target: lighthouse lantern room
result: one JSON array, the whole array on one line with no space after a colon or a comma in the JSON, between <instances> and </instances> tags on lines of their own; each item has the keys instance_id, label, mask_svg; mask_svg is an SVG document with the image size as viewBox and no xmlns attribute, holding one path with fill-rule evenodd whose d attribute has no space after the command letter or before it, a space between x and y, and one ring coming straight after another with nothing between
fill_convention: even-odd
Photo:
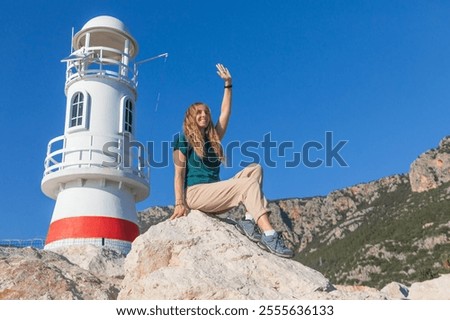
<instances>
[{"instance_id":1,"label":"lighthouse lantern room","mask_svg":"<svg viewBox=\"0 0 450 320\"><path fill-rule=\"evenodd\" d=\"M41 186L43 193L56 201L46 241L45 249L84 244L109 247L125 253L130 250L132 241L139 235L136 210L136 203L145 199L149 194L149 184L148 169L143 163L144 151L139 147L130 148L130 143L134 138L136 126L137 68L134 59L138 52L138 44L121 21L111 16L99 16L88 21L79 32L72 36L72 53L62 61L67 64L65 89L66 99L66 112L64 134L49 141Z\"/></svg>"}]
</instances>

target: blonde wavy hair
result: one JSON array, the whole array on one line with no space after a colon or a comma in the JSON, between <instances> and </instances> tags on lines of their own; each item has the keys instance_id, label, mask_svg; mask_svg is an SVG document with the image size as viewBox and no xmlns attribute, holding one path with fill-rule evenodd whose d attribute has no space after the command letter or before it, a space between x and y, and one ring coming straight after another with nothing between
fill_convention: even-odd
<instances>
[{"instance_id":1,"label":"blonde wavy hair","mask_svg":"<svg viewBox=\"0 0 450 320\"><path fill-rule=\"evenodd\" d=\"M205 155L204 150L205 143L205 139L201 131L196 122L196 118L197 112L200 106L206 107L207 111L206 113L209 118L209 123L205 130L205 134L209 141L215 153L222 162L224 161L223 150L220 141L219 136L215 128L214 124L212 120L210 108L204 103L200 102L196 102L189 106L185 114L183 125L183 130L188 142L193 148L195 152L199 157L204 158Z\"/></svg>"}]
</instances>

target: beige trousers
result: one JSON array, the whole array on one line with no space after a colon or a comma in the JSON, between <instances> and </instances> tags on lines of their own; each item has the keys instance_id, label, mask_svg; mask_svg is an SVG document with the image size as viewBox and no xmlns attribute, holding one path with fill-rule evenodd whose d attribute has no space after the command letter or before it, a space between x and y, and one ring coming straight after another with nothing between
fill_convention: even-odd
<instances>
[{"instance_id":1,"label":"beige trousers","mask_svg":"<svg viewBox=\"0 0 450 320\"><path fill-rule=\"evenodd\" d=\"M208 213L215 213L219 214L227 211L237 206L242 202L246 209L253 217L257 221L264 214L269 212L268 203L262 192L262 167L258 164L251 164L239 172L233 178L226 180L212 183L198 184L187 188L186 195L186 202L190 209L202 211Z\"/></svg>"}]
</instances>

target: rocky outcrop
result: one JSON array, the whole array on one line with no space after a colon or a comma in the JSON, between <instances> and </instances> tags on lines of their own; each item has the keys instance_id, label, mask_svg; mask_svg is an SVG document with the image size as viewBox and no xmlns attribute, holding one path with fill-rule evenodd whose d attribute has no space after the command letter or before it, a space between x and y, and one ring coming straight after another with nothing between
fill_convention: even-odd
<instances>
[{"instance_id":1,"label":"rocky outcrop","mask_svg":"<svg viewBox=\"0 0 450 320\"><path fill-rule=\"evenodd\" d=\"M124 262L127 255L106 247L97 247L93 245L81 245L79 246L73 246L53 249L53 252L57 253L64 257L72 263L79 266L81 268L88 271L97 277L112 284L115 288L119 287L124 276Z\"/></svg>"},{"instance_id":2,"label":"rocky outcrop","mask_svg":"<svg viewBox=\"0 0 450 320\"><path fill-rule=\"evenodd\" d=\"M23 299L27 300L50 299L74 300L83 299L93 299L97 300L116 299L118 292L118 288L113 285L108 278L100 278L86 270L81 268L64 257L56 253L29 248L20 249L18 248L0 248L0 299Z\"/></svg>"},{"instance_id":3,"label":"rocky outcrop","mask_svg":"<svg viewBox=\"0 0 450 320\"><path fill-rule=\"evenodd\" d=\"M391 282L391 283L382 288L380 291L388 296L391 300L405 299L409 296L409 291L408 287L400 283L396 282Z\"/></svg>"},{"instance_id":4,"label":"rocky outcrop","mask_svg":"<svg viewBox=\"0 0 450 320\"><path fill-rule=\"evenodd\" d=\"M119 299L301 299L318 291L324 293L335 289L323 275L295 261L277 257L264 251L237 231L234 226L208 216L198 211L191 211L188 216L172 221L166 221L150 228L147 232L136 239L125 263L125 276Z\"/></svg>"},{"instance_id":5,"label":"rocky outcrop","mask_svg":"<svg viewBox=\"0 0 450 320\"><path fill-rule=\"evenodd\" d=\"M412 300L450 300L450 274L446 274L434 279L422 282L414 283L410 286L408 298Z\"/></svg>"},{"instance_id":6,"label":"rocky outcrop","mask_svg":"<svg viewBox=\"0 0 450 320\"><path fill-rule=\"evenodd\" d=\"M450 135L440 141L438 148L430 150L420 155L411 165L409 175L412 191L417 192L422 192L434 189L446 182L450 181Z\"/></svg>"}]
</instances>

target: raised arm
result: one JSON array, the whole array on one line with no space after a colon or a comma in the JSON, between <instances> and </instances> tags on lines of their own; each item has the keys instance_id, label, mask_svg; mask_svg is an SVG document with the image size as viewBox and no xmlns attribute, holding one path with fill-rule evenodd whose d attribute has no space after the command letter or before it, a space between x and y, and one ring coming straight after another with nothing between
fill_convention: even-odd
<instances>
[{"instance_id":1,"label":"raised arm","mask_svg":"<svg viewBox=\"0 0 450 320\"><path fill-rule=\"evenodd\" d=\"M228 124L231 113L232 93L232 78L230 73L228 69L221 64L216 65L218 74L224 81L224 93L221 106L221 112L218 120L215 127L219 136L220 141L224 137Z\"/></svg>"}]
</instances>

